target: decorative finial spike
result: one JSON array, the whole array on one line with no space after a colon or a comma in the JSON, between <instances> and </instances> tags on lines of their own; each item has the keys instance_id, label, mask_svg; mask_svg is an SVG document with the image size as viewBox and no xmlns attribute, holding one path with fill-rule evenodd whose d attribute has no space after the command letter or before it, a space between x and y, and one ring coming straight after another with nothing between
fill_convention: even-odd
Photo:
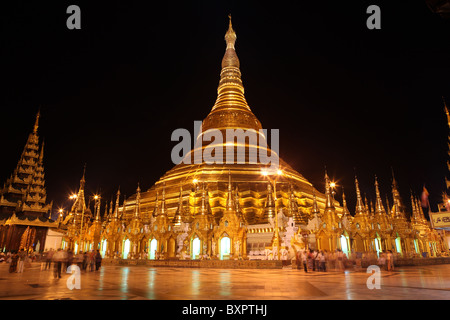
<instances>
[{"instance_id":1,"label":"decorative finial spike","mask_svg":"<svg viewBox=\"0 0 450 320\"><path fill-rule=\"evenodd\" d=\"M38 128L39 126L40 110L39 108L37 115L36 114L36 119L35 121L33 133L37 133Z\"/></svg>"}]
</instances>

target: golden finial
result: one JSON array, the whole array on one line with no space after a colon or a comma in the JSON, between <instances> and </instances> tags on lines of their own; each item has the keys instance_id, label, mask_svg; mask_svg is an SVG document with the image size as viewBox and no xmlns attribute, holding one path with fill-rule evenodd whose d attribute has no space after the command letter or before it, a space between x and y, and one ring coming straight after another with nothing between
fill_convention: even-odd
<instances>
[{"instance_id":1,"label":"golden finial","mask_svg":"<svg viewBox=\"0 0 450 320\"><path fill-rule=\"evenodd\" d=\"M39 124L40 112L40 110L38 110L38 114L37 112L35 123L33 132L36 133L37 133L38 128Z\"/></svg>"},{"instance_id":2,"label":"golden finial","mask_svg":"<svg viewBox=\"0 0 450 320\"><path fill-rule=\"evenodd\" d=\"M228 15L229 19L229 28L227 32L226 33L225 38L227 45L227 49L230 48L234 49L235 42L237 37L235 32L232 27L231 16L231 14Z\"/></svg>"}]
</instances>

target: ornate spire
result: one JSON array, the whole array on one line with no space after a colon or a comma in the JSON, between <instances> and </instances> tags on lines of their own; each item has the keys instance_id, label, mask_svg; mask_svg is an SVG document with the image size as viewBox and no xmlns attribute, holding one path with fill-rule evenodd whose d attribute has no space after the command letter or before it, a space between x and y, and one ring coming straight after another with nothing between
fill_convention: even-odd
<instances>
[{"instance_id":1,"label":"ornate spire","mask_svg":"<svg viewBox=\"0 0 450 320\"><path fill-rule=\"evenodd\" d=\"M307 221L302 221L302 217L300 215L297 201L295 196L294 189L292 184L290 184L289 187L290 192L289 199L289 205L288 209L291 216L293 220L296 224L299 224Z\"/></svg>"},{"instance_id":2,"label":"ornate spire","mask_svg":"<svg viewBox=\"0 0 450 320\"><path fill-rule=\"evenodd\" d=\"M84 166L83 173L82 177L80 181L80 189L83 189L84 192L85 181L86 165L86 163Z\"/></svg>"},{"instance_id":3,"label":"ornate spire","mask_svg":"<svg viewBox=\"0 0 450 320\"><path fill-rule=\"evenodd\" d=\"M140 194L141 190L138 182L137 192L136 194L136 198L135 213L134 218L137 219L140 217Z\"/></svg>"},{"instance_id":4,"label":"ornate spire","mask_svg":"<svg viewBox=\"0 0 450 320\"><path fill-rule=\"evenodd\" d=\"M100 220L100 210L101 204L100 197L99 197L96 202L95 205L96 212L95 221L99 222Z\"/></svg>"},{"instance_id":5,"label":"ornate spire","mask_svg":"<svg viewBox=\"0 0 450 320\"><path fill-rule=\"evenodd\" d=\"M35 125L34 123L33 133L36 134L37 134L38 129L39 125L40 111L41 110L39 110L36 116Z\"/></svg>"},{"instance_id":6,"label":"ornate spire","mask_svg":"<svg viewBox=\"0 0 450 320\"><path fill-rule=\"evenodd\" d=\"M235 206L232 187L231 180L231 172L229 169L228 176L228 190L227 201L226 210L231 212L236 210L236 206Z\"/></svg>"},{"instance_id":7,"label":"ornate spire","mask_svg":"<svg viewBox=\"0 0 450 320\"><path fill-rule=\"evenodd\" d=\"M366 213L364 204L362 199L358 180L356 176L355 177L355 184L356 188L357 200L355 212L355 215L363 215Z\"/></svg>"},{"instance_id":8,"label":"ornate spire","mask_svg":"<svg viewBox=\"0 0 450 320\"><path fill-rule=\"evenodd\" d=\"M275 216L275 202L273 198L273 191L272 186L270 182L267 182L267 194L265 206L265 217L263 218L267 219L274 218Z\"/></svg>"},{"instance_id":9,"label":"ornate spire","mask_svg":"<svg viewBox=\"0 0 450 320\"><path fill-rule=\"evenodd\" d=\"M116 196L116 201L114 213L113 219L116 220L118 219L119 215L119 209L120 193L120 188L119 186Z\"/></svg>"},{"instance_id":10,"label":"ornate spire","mask_svg":"<svg viewBox=\"0 0 450 320\"><path fill-rule=\"evenodd\" d=\"M395 218L405 218L403 210L403 205L402 205L400 193L399 194L397 183L395 178L393 169L391 167L392 173L392 186L393 204L392 217Z\"/></svg>"},{"instance_id":11,"label":"ornate spire","mask_svg":"<svg viewBox=\"0 0 450 320\"><path fill-rule=\"evenodd\" d=\"M417 206L417 204L413 195L413 193L411 189L410 191L411 202L412 212L411 221L416 223L419 222L419 212Z\"/></svg>"},{"instance_id":12,"label":"ornate spire","mask_svg":"<svg viewBox=\"0 0 450 320\"><path fill-rule=\"evenodd\" d=\"M417 199L417 205L419 217L422 222L426 224L428 223L427 219L425 217L424 212L422 207L419 203L421 202Z\"/></svg>"},{"instance_id":13,"label":"ornate spire","mask_svg":"<svg viewBox=\"0 0 450 320\"><path fill-rule=\"evenodd\" d=\"M347 205L345 193L343 188L342 196L343 206L343 217L348 216L350 216L351 215Z\"/></svg>"},{"instance_id":14,"label":"ornate spire","mask_svg":"<svg viewBox=\"0 0 450 320\"><path fill-rule=\"evenodd\" d=\"M325 190L326 202L325 211L332 210L336 209L335 208L333 201L333 198L331 192L330 181L326 171L325 172Z\"/></svg>"},{"instance_id":15,"label":"ornate spire","mask_svg":"<svg viewBox=\"0 0 450 320\"><path fill-rule=\"evenodd\" d=\"M235 49L235 44L237 37L235 32L232 27L232 25L231 14L228 15L229 19L229 26L228 30L225 35L225 38L227 46L226 49ZM236 66L239 67L239 65ZM239 64L239 61L238 62Z\"/></svg>"},{"instance_id":16,"label":"ornate spire","mask_svg":"<svg viewBox=\"0 0 450 320\"><path fill-rule=\"evenodd\" d=\"M367 214L370 214L369 204L366 193L364 193L364 202L365 210Z\"/></svg>"},{"instance_id":17,"label":"ornate spire","mask_svg":"<svg viewBox=\"0 0 450 320\"><path fill-rule=\"evenodd\" d=\"M237 37L231 22L231 16L229 16L229 22L228 29L225 35L226 46L226 50L222 61L219 85L217 91L217 99L209 115L203 122L202 127L203 131L213 128L234 128L238 127L244 129L251 129L258 130L262 128L261 124L252 112L245 99L243 83L241 79L240 62L235 50L235 45Z\"/></svg>"},{"instance_id":18,"label":"ornate spire","mask_svg":"<svg viewBox=\"0 0 450 320\"><path fill-rule=\"evenodd\" d=\"M201 202L200 215L205 215L205 216L210 214L209 196L207 188L207 185L205 189L205 182L202 182L202 198Z\"/></svg>"},{"instance_id":19,"label":"ornate spire","mask_svg":"<svg viewBox=\"0 0 450 320\"><path fill-rule=\"evenodd\" d=\"M85 189L84 191L85 185L85 179L86 165L85 165L83 170L83 174L81 179L80 180L80 186L74 203L71 210L71 214L75 213L76 211L80 212L84 212L86 210L85 193Z\"/></svg>"},{"instance_id":20,"label":"ornate spire","mask_svg":"<svg viewBox=\"0 0 450 320\"><path fill-rule=\"evenodd\" d=\"M382 202L379 189L379 186L376 175L375 178L375 187L376 197L375 208L375 212L378 216L379 215L385 214L385 210L383 205Z\"/></svg>"}]
</instances>

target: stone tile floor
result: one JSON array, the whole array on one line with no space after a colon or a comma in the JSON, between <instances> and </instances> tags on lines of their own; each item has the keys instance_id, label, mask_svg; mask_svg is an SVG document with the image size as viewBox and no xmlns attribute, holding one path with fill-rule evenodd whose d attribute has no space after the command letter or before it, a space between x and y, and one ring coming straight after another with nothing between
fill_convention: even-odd
<instances>
[{"instance_id":1,"label":"stone tile floor","mask_svg":"<svg viewBox=\"0 0 450 320\"><path fill-rule=\"evenodd\" d=\"M40 263L34 263L21 274L8 272L9 265L2 263L0 267L0 300L138 300L147 299L170 300L302 300L306 299L335 300L450 300L450 265L419 266L398 268L393 272L381 271L381 289L368 289L366 283L369 276L365 271L327 272L311 272L306 274L303 270L281 269L208 269L152 267L140 266L104 266L97 272L81 272L81 288L70 290L66 283L69 274L63 272L62 279L53 279L53 271L41 270Z\"/></svg>"}]
</instances>

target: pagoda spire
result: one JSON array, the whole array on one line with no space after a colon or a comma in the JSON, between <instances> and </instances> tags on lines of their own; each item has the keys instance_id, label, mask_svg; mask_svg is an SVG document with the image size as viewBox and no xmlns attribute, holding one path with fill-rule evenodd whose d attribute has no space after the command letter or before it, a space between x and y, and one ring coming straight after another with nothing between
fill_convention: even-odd
<instances>
[{"instance_id":1,"label":"pagoda spire","mask_svg":"<svg viewBox=\"0 0 450 320\"><path fill-rule=\"evenodd\" d=\"M359 185L359 181L355 175L355 184L356 188L357 200L354 219L353 220L355 224L356 228L362 230L363 232L367 232L368 231L370 227L369 222L369 218L367 210L363 202Z\"/></svg>"},{"instance_id":2,"label":"pagoda spire","mask_svg":"<svg viewBox=\"0 0 450 320\"><path fill-rule=\"evenodd\" d=\"M366 213L365 207L363 202L359 186L359 183L357 178L355 175L355 182L357 198L357 202L355 211L355 215L365 215Z\"/></svg>"},{"instance_id":3,"label":"pagoda spire","mask_svg":"<svg viewBox=\"0 0 450 320\"><path fill-rule=\"evenodd\" d=\"M270 182L267 182L267 194L265 206L265 219L270 219L275 217L275 202L273 196L273 191L272 186Z\"/></svg>"},{"instance_id":4,"label":"pagoda spire","mask_svg":"<svg viewBox=\"0 0 450 320\"><path fill-rule=\"evenodd\" d=\"M369 203L367 198L367 194L365 192L364 195L364 204L366 213L369 215L370 213Z\"/></svg>"},{"instance_id":5,"label":"pagoda spire","mask_svg":"<svg viewBox=\"0 0 450 320\"><path fill-rule=\"evenodd\" d=\"M343 188L342 194L343 210L343 217L348 216L350 216L351 215L347 205L347 203L345 193Z\"/></svg>"},{"instance_id":6,"label":"pagoda spire","mask_svg":"<svg viewBox=\"0 0 450 320\"><path fill-rule=\"evenodd\" d=\"M39 126L40 110L38 110L38 113L37 113L34 126L33 131L34 134L38 134L37 133Z\"/></svg>"},{"instance_id":7,"label":"pagoda spire","mask_svg":"<svg viewBox=\"0 0 450 320\"><path fill-rule=\"evenodd\" d=\"M420 201L417 197L416 202L416 206L419 220L423 223L426 224L428 223L427 219L425 217L423 209L421 205L420 206Z\"/></svg>"},{"instance_id":8,"label":"pagoda spire","mask_svg":"<svg viewBox=\"0 0 450 320\"><path fill-rule=\"evenodd\" d=\"M209 197L207 187L205 189L205 182L202 182L202 197L201 202L200 215L204 215L205 216L210 214Z\"/></svg>"},{"instance_id":9,"label":"pagoda spire","mask_svg":"<svg viewBox=\"0 0 450 320\"><path fill-rule=\"evenodd\" d=\"M333 202L333 198L331 193L331 189L330 182L327 172L325 170L325 190L326 202L325 211L330 210L335 210L335 207Z\"/></svg>"},{"instance_id":10,"label":"pagoda spire","mask_svg":"<svg viewBox=\"0 0 450 320\"><path fill-rule=\"evenodd\" d=\"M231 181L231 172L229 169L228 174L228 188L227 203L226 210L232 212L230 211L235 211L236 208L233 197L233 191Z\"/></svg>"},{"instance_id":11,"label":"pagoda spire","mask_svg":"<svg viewBox=\"0 0 450 320\"><path fill-rule=\"evenodd\" d=\"M262 129L261 123L252 112L246 100L244 93L244 88L241 77L240 64L235 48L237 36L232 24L231 15L229 15L228 29L225 35L226 49L222 60L221 67L220 79L217 91L217 98L208 117L204 120L202 126L203 132L209 129L216 128L235 128L252 129L257 130Z\"/></svg>"},{"instance_id":12,"label":"pagoda spire","mask_svg":"<svg viewBox=\"0 0 450 320\"><path fill-rule=\"evenodd\" d=\"M290 192L289 199L289 209L288 207L291 216L293 220L296 224L299 224L307 221L302 221L302 217L300 215L297 201L295 196L294 189L292 184L290 184L289 187Z\"/></svg>"},{"instance_id":13,"label":"pagoda spire","mask_svg":"<svg viewBox=\"0 0 450 320\"><path fill-rule=\"evenodd\" d=\"M183 189L182 191L182 187L180 184L179 198L178 207L172 222L174 226L180 226L182 222L182 220L184 213L183 200L182 195Z\"/></svg>"},{"instance_id":14,"label":"pagoda spire","mask_svg":"<svg viewBox=\"0 0 450 320\"><path fill-rule=\"evenodd\" d=\"M101 204L100 197L99 197L96 202L95 206L96 208L96 212L95 221L99 222L100 220L100 210Z\"/></svg>"},{"instance_id":15,"label":"pagoda spire","mask_svg":"<svg viewBox=\"0 0 450 320\"><path fill-rule=\"evenodd\" d=\"M391 167L392 173L392 188L393 204L392 217L395 218L405 218L402 205L401 198L398 188L396 179L395 178L393 169Z\"/></svg>"},{"instance_id":16,"label":"pagoda spire","mask_svg":"<svg viewBox=\"0 0 450 320\"><path fill-rule=\"evenodd\" d=\"M382 202L380 193L379 189L379 185L377 180L377 176L375 176L375 189L376 197L375 208L375 212L377 215L381 215L385 214L385 210Z\"/></svg>"},{"instance_id":17,"label":"pagoda spire","mask_svg":"<svg viewBox=\"0 0 450 320\"><path fill-rule=\"evenodd\" d=\"M410 194L411 202L412 212L411 221L416 223L419 222L419 213L418 209L417 204L413 195L412 189L411 191L410 189Z\"/></svg>"},{"instance_id":18,"label":"pagoda spire","mask_svg":"<svg viewBox=\"0 0 450 320\"><path fill-rule=\"evenodd\" d=\"M86 210L85 193L85 179L86 165L85 165L83 170L83 174L81 179L80 180L80 186L77 194L76 199L72 207L71 214L73 214L76 212L83 212Z\"/></svg>"},{"instance_id":19,"label":"pagoda spire","mask_svg":"<svg viewBox=\"0 0 450 320\"><path fill-rule=\"evenodd\" d=\"M119 187L117 192L116 195L116 200L114 212L113 220L118 220L119 214L119 209L120 193L120 187Z\"/></svg>"},{"instance_id":20,"label":"pagoda spire","mask_svg":"<svg viewBox=\"0 0 450 320\"><path fill-rule=\"evenodd\" d=\"M136 199L135 212L134 217L135 219L139 219L140 217L140 194L141 190L138 182L138 186L136 192Z\"/></svg>"}]
</instances>

